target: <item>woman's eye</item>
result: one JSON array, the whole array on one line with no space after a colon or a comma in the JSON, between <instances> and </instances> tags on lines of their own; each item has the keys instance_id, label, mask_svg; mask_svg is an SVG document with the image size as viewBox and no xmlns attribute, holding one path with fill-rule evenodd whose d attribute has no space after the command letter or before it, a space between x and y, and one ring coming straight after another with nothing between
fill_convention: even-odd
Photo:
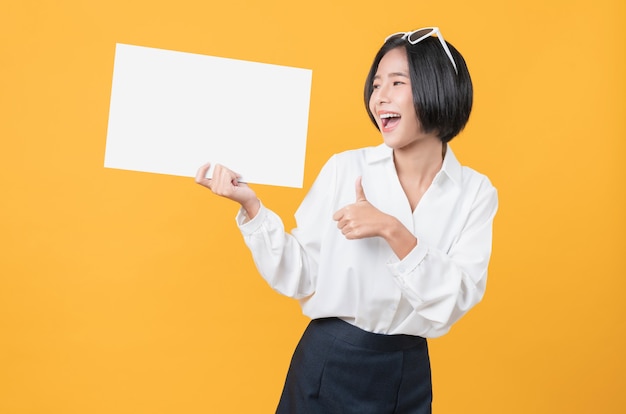
<instances>
[{"instance_id":1,"label":"woman's eye","mask_svg":"<svg viewBox=\"0 0 626 414\"><path fill-rule=\"evenodd\" d=\"M379 86L381 85L375 84L373 85L373 89L377 89L381 87Z\"/></svg>"},{"instance_id":2,"label":"woman's eye","mask_svg":"<svg viewBox=\"0 0 626 414\"><path fill-rule=\"evenodd\" d=\"M395 86L402 85L405 83L401 81L395 81L393 84Z\"/></svg>"}]
</instances>

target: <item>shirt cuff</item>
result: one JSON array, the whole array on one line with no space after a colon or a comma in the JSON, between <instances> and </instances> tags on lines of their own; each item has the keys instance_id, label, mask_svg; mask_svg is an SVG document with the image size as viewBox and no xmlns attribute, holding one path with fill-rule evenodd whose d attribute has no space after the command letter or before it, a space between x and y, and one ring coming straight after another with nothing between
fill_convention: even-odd
<instances>
[{"instance_id":1,"label":"shirt cuff","mask_svg":"<svg viewBox=\"0 0 626 414\"><path fill-rule=\"evenodd\" d=\"M398 260L396 256L395 256L386 263L393 276L399 278L403 278L409 274L413 273L418 266L422 263L428 252L428 248L418 243L411 252L401 260Z\"/></svg>"},{"instance_id":2,"label":"shirt cuff","mask_svg":"<svg viewBox=\"0 0 626 414\"><path fill-rule=\"evenodd\" d=\"M267 213L267 209L259 199L260 205L258 212L253 219L249 219L246 211L242 206L237 213L236 220L237 224L241 232L245 235L250 235L257 231L261 226Z\"/></svg>"}]
</instances>

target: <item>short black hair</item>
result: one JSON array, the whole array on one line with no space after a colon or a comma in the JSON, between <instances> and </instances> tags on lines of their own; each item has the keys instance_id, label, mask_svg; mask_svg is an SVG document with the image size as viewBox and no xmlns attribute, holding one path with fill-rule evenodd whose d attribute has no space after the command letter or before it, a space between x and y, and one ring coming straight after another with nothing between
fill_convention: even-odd
<instances>
[{"instance_id":1,"label":"short black hair","mask_svg":"<svg viewBox=\"0 0 626 414\"><path fill-rule=\"evenodd\" d=\"M414 104L417 116L425 133L436 132L441 141L446 143L460 133L467 123L472 108L473 96L473 90L471 78L464 59L454 46L446 42L457 66L458 75L444 50L439 40L433 35L413 45L398 35L388 39L376 54L365 83L364 94L365 106L369 116L373 123L378 128L376 121L369 108L369 103L373 90L373 82L380 62L386 53L393 49L402 47L406 50Z\"/></svg>"}]
</instances>

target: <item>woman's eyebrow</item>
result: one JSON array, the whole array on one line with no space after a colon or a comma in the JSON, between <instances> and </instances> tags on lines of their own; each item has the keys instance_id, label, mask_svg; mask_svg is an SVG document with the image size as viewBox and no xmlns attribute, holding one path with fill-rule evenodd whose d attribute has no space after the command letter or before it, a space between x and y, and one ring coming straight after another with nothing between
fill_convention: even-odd
<instances>
[{"instance_id":1,"label":"woman's eyebrow","mask_svg":"<svg viewBox=\"0 0 626 414\"><path fill-rule=\"evenodd\" d=\"M403 72L394 72L387 74L388 79L389 78L397 76L408 78L409 78L409 75L407 73ZM383 77L380 75L376 75L375 74L374 79L380 79Z\"/></svg>"}]
</instances>

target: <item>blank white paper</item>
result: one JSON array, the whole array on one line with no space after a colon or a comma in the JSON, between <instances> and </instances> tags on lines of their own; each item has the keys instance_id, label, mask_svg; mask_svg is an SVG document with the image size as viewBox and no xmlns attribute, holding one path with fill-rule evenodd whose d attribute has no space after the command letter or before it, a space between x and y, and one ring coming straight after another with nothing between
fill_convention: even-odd
<instances>
[{"instance_id":1,"label":"blank white paper","mask_svg":"<svg viewBox=\"0 0 626 414\"><path fill-rule=\"evenodd\" d=\"M200 166L207 162L222 164L242 175L243 182L301 188L303 180L312 70L123 44L116 44L104 166L110 168L193 177Z\"/></svg>"}]
</instances>

